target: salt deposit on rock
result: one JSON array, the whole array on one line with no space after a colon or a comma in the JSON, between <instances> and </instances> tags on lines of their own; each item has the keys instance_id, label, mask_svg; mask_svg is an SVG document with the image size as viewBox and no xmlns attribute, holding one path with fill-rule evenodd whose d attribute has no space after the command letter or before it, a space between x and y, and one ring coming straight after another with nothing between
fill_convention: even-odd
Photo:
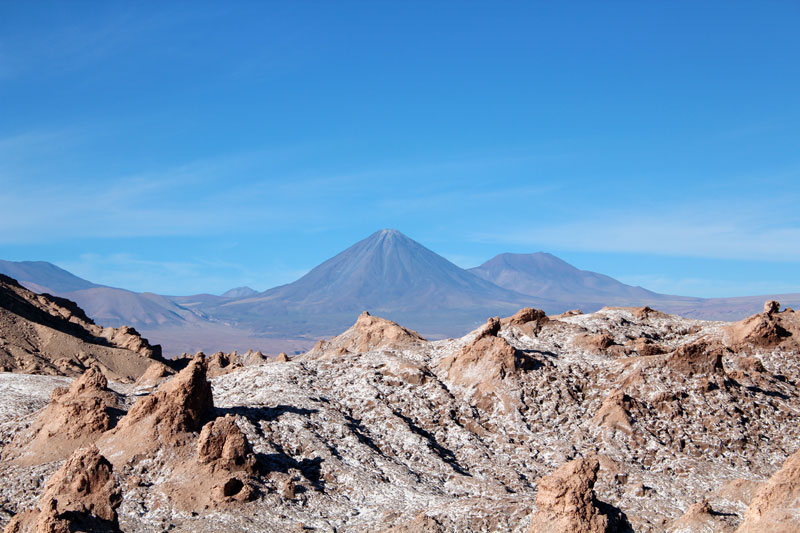
<instances>
[{"instance_id":1,"label":"salt deposit on rock","mask_svg":"<svg viewBox=\"0 0 800 533\"><path fill-rule=\"evenodd\" d=\"M775 472L800 443L800 360L784 341L767 349L751 345L731 346L730 324L686 319L640 308L607 308L596 313L543 318L534 310L524 310L512 317L491 320L462 338L425 342L415 338L389 346L374 334L359 353L359 335L352 334L317 357L295 357L278 364L258 364L232 369L208 380L203 357L177 362L188 366L153 392L147 386L109 384L123 394L120 410L134 404L121 421L98 438L99 449L112 463L124 497L117 511L122 531L293 531L366 531L519 532L566 523L572 529L646 532L735 530L759 510L760 519L783 516L774 512L792 508L792 490ZM0 444L6 448L35 421L47 395L42 377L18 375L18 383L0 379L0 411L14 410L0 425ZM42 482L60 466L57 462L26 465L0 461L0 523L33 506L43 493ZM609 335L619 353L585 350L575 343L580 335ZM787 497L772 492L754 496L773 474ZM771 309L769 314L787 324L782 311ZM644 353L655 344L661 353Z\"/></svg>"}]
</instances>

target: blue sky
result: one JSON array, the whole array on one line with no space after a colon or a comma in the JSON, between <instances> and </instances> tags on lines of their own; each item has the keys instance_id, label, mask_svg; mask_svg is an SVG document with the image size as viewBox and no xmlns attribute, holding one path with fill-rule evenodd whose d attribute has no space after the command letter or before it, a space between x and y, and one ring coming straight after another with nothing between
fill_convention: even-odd
<instances>
[{"instance_id":1,"label":"blue sky","mask_svg":"<svg viewBox=\"0 0 800 533\"><path fill-rule=\"evenodd\" d=\"M244 283L260 290L289 281L378 228L396 228L463 267L473 267L500 252L550 251L576 265L663 292L710 297L800 291L800 2L309 2L220 3L0 2L0 259L46 259L98 283L171 294L219 292Z\"/></svg>"}]
</instances>

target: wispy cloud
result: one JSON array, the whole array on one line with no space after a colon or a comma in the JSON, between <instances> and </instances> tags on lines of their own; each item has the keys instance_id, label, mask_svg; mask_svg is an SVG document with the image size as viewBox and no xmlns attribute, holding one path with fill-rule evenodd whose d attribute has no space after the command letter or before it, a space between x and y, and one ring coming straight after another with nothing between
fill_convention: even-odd
<instances>
[{"instance_id":1,"label":"wispy cloud","mask_svg":"<svg viewBox=\"0 0 800 533\"><path fill-rule=\"evenodd\" d=\"M257 290L264 290L273 286L293 281L303 275L307 271L272 265L249 264L215 259L183 257L179 260L170 260L162 261L144 258L138 255L129 253L85 253L72 260L58 262L59 266L79 276L94 282L141 292L153 292L161 294L179 295L194 294L202 292L221 293L236 286L248 285Z\"/></svg>"},{"instance_id":2,"label":"wispy cloud","mask_svg":"<svg viewBox=\"0 0 800 533\"><path fill-rule=\"evenodd\" d=\"M755 200L749 203L720 201L696 202L690 204L670 205L664 204L656 211L627 210L601 211L568 222L539 225L510 231L495 228L490 232L473 233L472 239L482 242L503 242L555 250L639 253L733 259L754 259L772 261L800 261L800 218L793 207L797 199L790 195L773 198L770 202Z\"/></svg>"},{"instance_id":3,"label":"wispy cloud","mask_svg":"<svg viewBox=\"0 0 800 533\"><path fill-rule=\"evenodd\" d=\"M502 154L409 163L388 162L385 166L324 174L298 165L295 160L307 157L307 152L296 146L214 155L172 166L121 176L102 176L73 182L55 179L59 170L53 167L51 179L27 180L13 169L0 168L0 200L6 208L0 212L0 223L7 230L0 235L0 243L12 244L53 242L61 239L191 236L278 231L283 228L335 227L340 218L404 216L411 211L476 206L487 201L502 202L504 197L522 198L552 192L557 186L504 186L486 182L469 190L456 190L436 178L454 172L470 172L474 174L524 162L535 156ZM0 154L22 147L40 155L51 139L61 137L60 133L30 133L0 140ZM342 198L345 205L359 205L357 212L342 212L339 206Z\"/></svg>"},{"instance_id":4,"label":"wispy cloud","mask_svg":"<svg viewBox=\"0 0 800 533\"><path fill-rule=\"evenodd\" d=\"M254 163L267 156L266 152L232 154L205 158L166 168L131 175L102 177L74 182L57 179L58 170L50 168L50 179L27 180L23 174L0 166L0 204L0 224L5 230L0 235L0 243L51 242L67 238L114 238L156 236L182 236L219 234L244 225L244 219L263 226L286 223L301 214L280 201L266 189L260 192L225 185L231 178L250 170ZM26 148L35 151L35 145L48 142L53 135L26 134L0 140L0 154Z\"/></svg>"}]
</instances>

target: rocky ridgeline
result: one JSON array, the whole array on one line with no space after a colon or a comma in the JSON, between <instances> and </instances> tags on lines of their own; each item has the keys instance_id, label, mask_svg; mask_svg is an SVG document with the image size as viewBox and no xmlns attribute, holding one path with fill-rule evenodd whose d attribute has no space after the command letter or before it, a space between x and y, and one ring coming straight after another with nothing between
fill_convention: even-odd
<instances>
[{"instance_id":1,"label":"rocky ridgeline","mask_svg":"<svg viewBox=\"0 0 800 533\"><path fill-rule=\"evenodd\" d=\"M548 317L536 309L524 309L509 318L492 318L463 338L431 342L389 320L362 314L351 329L299 357L267 360L255 353L199 355L186 361L180 373L156 361L122 395L111 391L99 367L91 367L67 389L56 389L45 411L22 413L4 426L2 476L10 482L0 492L1 506L11 516L7 531L65 531L79 529L138 531L188 530L197 531L491 531L592 533L618 531L798 531L800 506L800 406L797 314L768 302L764 312L734 324L689 320L645 308L607 308L591 315L574 312ZM44 488L37 482L51 474Z\"/></svg>"},{"instance_id":2,"label":"rocky ridgeline","mask_svg":"<svg viewBox=\"0 0 800 533\"><path fill-rule=\"evenodd\" d=\"M161 358L160 345L152 346L132 328L125 326L119 328L103 327L96 324L72 301L46 294L37 294L24 288L11 278L0 274L0 371L73 376L79 375L92 365L98 365L106 375L122 381L132 381L142 374L149 364Z\"/></svg>"},{"instance_id":3,"label":"rocky ridgeline","mask_svg":"<svg viewBox=\"0 0 800 533\"><path fill-rule=\"evenodd\" d=\"M316 343L312 349L304 355L304 359L335 358L342 355L363 353L378 349L397 350L416 347L427 341L416 332L405 328L392 321L370 315L366 310L358 318L352 327L329 341L322 340Z\"/></svg>"}]
</instances>

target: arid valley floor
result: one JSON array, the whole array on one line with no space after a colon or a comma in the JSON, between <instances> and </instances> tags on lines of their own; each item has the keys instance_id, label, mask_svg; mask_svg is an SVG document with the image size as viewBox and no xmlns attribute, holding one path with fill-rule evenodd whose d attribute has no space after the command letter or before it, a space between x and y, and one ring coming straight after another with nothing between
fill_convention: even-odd
<instances>
[{"instance_id":1,"label":"arid valley floor","mask_svg":"<svg viewBox=\"0 0 800 533\"><path fill-rule=\"evenodd\" d=\"M399 324L363 313L348 330L297 357L268 357L256 352L202 355L167 361L133 330L96 327L74 304L29 292L5 276L0 282L0 444L0 523L9 532L60 531L482 531L791 532L800 530L800 314L768 301L763 312L736 323L684 319L648 308L606 308L593 313L568 312L554 317L528 307L507 318L493 318L463 337L430 342Z\"/></svg>"}]
</instances>

